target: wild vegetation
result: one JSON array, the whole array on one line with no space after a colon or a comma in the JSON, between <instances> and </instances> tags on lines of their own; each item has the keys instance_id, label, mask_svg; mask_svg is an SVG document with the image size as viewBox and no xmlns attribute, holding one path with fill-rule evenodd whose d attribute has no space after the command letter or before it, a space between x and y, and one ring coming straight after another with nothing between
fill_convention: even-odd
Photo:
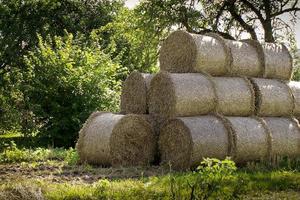
<instances>
[{"instance_id":1,"label":"wild vegetation","mask_svg":"<svg viewBox=\"0 0 300 200\"><path fill-rule=\"evenodd\" d=\"M103 168L86 164L78 165L78 155L74 147L80 128L89 115L96 110L104 110L119 111L119 99L121 84L129 73L135 70L143 72L155 72L158 68L157 59L161 43L172 30L185 29L194 33L216 32L226 38L235 39L251 38L263 42L284 42L295 55L297 50L293 25L299 18L300 5L298 0L233 0L212 1L202 0L143 0L133 9L128 9L122 0L0 0L0 199L193 199L278 198L299 199L299 164L297 160L279 159L272 164L256 163L249 163L245 166L237 166L229 159L222 161L207 158L197 169L189 172L174 172L171 165L166 168L156 166L145 168ZM294 79L300 80L299 66L300 62L299 55L294 57L295 68Z\"/></svg>"}]
</instances>

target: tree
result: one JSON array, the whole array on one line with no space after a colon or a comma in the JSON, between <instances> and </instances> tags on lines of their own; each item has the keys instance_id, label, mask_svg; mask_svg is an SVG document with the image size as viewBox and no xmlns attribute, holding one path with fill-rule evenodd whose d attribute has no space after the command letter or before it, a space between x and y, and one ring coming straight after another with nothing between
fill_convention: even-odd
<instances>
[{"instance_id":1,"label":"tree","mask_svg":"<svg viewBox=\"0 0 300 200\"><path fill-rule=\"evenodd\" d=\"M152 23L145 22L138 9L130 10L126 8L123 8L115 19L115 20L100 28L96 31L99 37L105 38L101 44L109 53L113 59L118 58L121 65L125 68L122 68L126 70L121 78L123 81L127 74L132 71L137 70L144 72L153 72L157 70L157 63L158 47L160 40L167 35L160 32L156 32L152 27Z\"/></svg>"},{"instance_id":2,"label":"tree","mask_svg":"<svg viewBox=\"0 0 300 200\"><path fill-rule=\"evenodd\" d=\"M108 55L104 53L98 45L98 39L91 35L89 42L79 37L73 38L73 34L68 34L64 37L49 38L45 41L40 36L38 48L30 52L25 61L28 70L23 74L24 78L22 84L21 90L24 96L24 102L31 115L29 118L21 118L24 120L32 120L40 134L49 138L53 141L55 146L60 145L66 146L73 145L77 136L81 126L89 115L96 110L109 110L113 111L118 109L119 102L120 82L116 80L117 71L120 67L117 63L113 62Z\"/></svg>"},{"instance_id":3,"label":"tree","mask_svg":"<svg viewBox=\"0 0 300 200\"><path fill-rule=\"evenodd\" d=\"M159 21L158 28L174 26L183 27L190 32L197 33L217 32L226 38L233 39L238 39L242 33L247 33L255 40L261 39L267 42L273 42L281 36L284 36L287 31L284 31L284 29L290 30L290 25L282 17L283 14L289 14L292 20L293 21L297 20L297 14L300 10L300 6L298 0L222 0L218 1L206 0L167 0L163 1L155 0L154 1L146 0L141 3L140 7L142 7L145 14L150 20L155 20ZM260 39L259 32L263 32L263 36Z\"/></svg>"},{"instance_id":4,"label":"tree","mask_svg":"<svg viewBox=\"0 0 300 200\"><path fill-rule=\"evenodd\" d=\"M76 35L79 32L89 34L91 30L98 28L112 21L120 8L123 7L123 0L115 0L111 1L107 0L24 0L0 0L0 75L8 71L13 67L24 68L23 57L26 53L28 51L37 45L38 41L37 34L40 34L43 38L49 35L54 36L58 35L62 36L65 30Z\"/></svg>"},{"instance_id":5,"label":"tree","mask_svg":"<svg viewBox=\"0 0 300 200\"><path fill-rule=\"evenodd\" d=\"M27 132L35 129L34 117L34 113L31 109L22 90L23 81L26 74L30 67L23 59L30 51L34 51L39 42L38 35L43 38L49 37L53 38L56 36L63 36L66 30L74 35L84 35L88 38L93 29L101 27L114 20L120 10L123 6L123 0L29 0L0 0L0 133L6 130L15 129Z\"/></svg>"}]
</instances>

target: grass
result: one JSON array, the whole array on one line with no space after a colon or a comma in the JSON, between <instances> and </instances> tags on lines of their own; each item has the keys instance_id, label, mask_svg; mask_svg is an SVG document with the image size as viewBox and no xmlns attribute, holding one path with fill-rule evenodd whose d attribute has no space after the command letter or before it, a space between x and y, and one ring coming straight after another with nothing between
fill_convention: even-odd
<instances>
[{"instance_id":1,"label":"grass","mask_svg":"<svg viewBox=\"0 0 300 200\"><path fill-rule=\"evenodd\" d=\"M71 165L75 165L78 159L78 155L76 151L72 148L68 149L68 150L61 148L49 148L51 149L43 148L28 149L24 148L20 149L14 144L16 143L11 142L10 144L6 145L6 147L0 155L0 163L10 163L31 162L42 161L55 160L66 161L67 163Z\"/></svg>"},{"instance_id":2,"label":"grass","mask_svg":"<svg viewBox=\"0 0 300 200\"><path fill-rule=\"evenodd\" d=\"M282 159L275 165L270 165L259 163L250 163L246 166L236 168L235 163L227 159L222 161L214 159L206 159L198 168L193 171L187 172L175 172L160 167L138 168L104 168L87 165L76 165L78 159L78 155L74 149L46 149L42 148L30 149L19 149L14 144L10 144L5 150L0 153L0 200L5 199L51 199L55 200L62 199L154 199L265 199L300 199L300 177L299 162L296 160Z\"/></svg>"},{"instance_id":3,"label":"grass","mask_svg":"<svg viewBox=\"0 0 300 200\"><path fill-rule=\"evenodd\" d=\"M45 181L36 180L32 181L23 181L3 184L0 188L0 197L16 196L20 199L39 199L34 197L42 195L44 198L56 200L61 199L124 199L214 199L218 198L225 199L232 199L248 197L271 197L275 194L290 199L295 197L299 197L299 180L300 174L287 172L258 173L249 174L239 172L235 175L236 179L229 181L228 180L214 186L212 191L204 190L193 190L190 184L196 177L194 173L173 174L169 174L162 176L155 176L147 178L115 180L111 180L103 179L90 184L81 182L73 183L69 182L61 183L56 183ZM197 182L204 184L205 189L209 184L202 180L201 182ZM223 184L227 184L226 188ZM200 183L199 187L202 187Z\"/></svg>"}]
</instances>

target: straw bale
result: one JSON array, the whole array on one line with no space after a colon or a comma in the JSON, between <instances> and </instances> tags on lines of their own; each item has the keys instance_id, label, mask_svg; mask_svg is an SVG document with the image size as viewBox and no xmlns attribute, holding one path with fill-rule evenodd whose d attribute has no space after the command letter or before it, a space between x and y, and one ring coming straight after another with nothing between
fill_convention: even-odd
<instances>
[{"instance_id":1,"label":"straw bale","mask_svg":"<svg viewBox=\"0 0 300 200\"><path fill-rule=\"evenodd\" d=\"M269 141L270 137L269 132L264 125L260 119L249 117L226 117L229 121L231 125L234 132L235 138L235 150L233 158L237 163L245 163L245 162L258 160L267 159L270 153Z\"/></svg>"},{"instance_id":2,"label":"straw bale","mask_svg":"<svg viewBox=\"0 0 300 200\"><path fill-rule=\"evenodd\" d=\"M131 113L138 114L146 114L148 111L148 91L150 86L150 82L153 76L154 75L144 73L140 73L136 71L133 71L127 78L124 83L122 88L121 99L121 113L127 114Z\"/></svg>"},{"instance_id":3,"label":"straw bale","mask_svg":"<svg viewBox=\"0 0 300 200\"><path fill-rule=\"evenodd\" d=\"M273 78L285 80L290 80L292 76L293 61L291 56L288 50L285 45L281 44L269 43L264 43L266 44L262 45L265 58L265 68L264 77L267 78Z\"/></svg>"},{"instance_id":4,"label":"straw bale","mask_svg":"<svg viewBox=\"0 0 300 200\"><path fill-rule=\"evenodd\" d=\"M266 123L272 134L272 157L279 156L288 156L292 158L295 157L299 157L300 155L300 133L299 124L297 120L293 118L275 117L265 117L264 119Z\"/></svg>"},{"instance_id":5,"label":"straw bale","mask_svg":"<svg viewBox=\"0 0 300 200\"><path fill-rule=\"evenodd\" d=\"M79 153L81 162L86 162L92 164L96 164L104 166L126 166L147 165L154 160L156 141L153 127L143 115L134 115L136 114L123 115L110 113L94 112L88 119L81 130L79 135L79 139L76 147Z\"/></svg>"},{"instance_id":6,"label":"straw bale","mask_svg":"<svg viewBox=\"0 0 300 200\"><path fill-rule=\"evenodd\" d=\"M292 81L288 83L288 85L293 95L294 99L294 106L293 115L298 116L296 117L300 117L300 82Z\"/></svg>"},{"instance_id":7,"label":"straw bale","mask_svg":"<svg viewBox=\"0 0 300 200\"><path fill-rule=\"evenodd\" d=\"M208 73L212 75L223 75L227 73L227 69L230 65L231 60L230 51L226 45L224 40L219 36L215 34L206 35L192 34L185 31L176 31L171 34L168 37L164 42L160 50L160 54L159 58L161 70L178 73L195 72L204 72Z\"/></svg>"},{"instance_id":8,"label":"straw bale","mask_svg":"<svg viewBox=\"0 0 300 200\"><path fill-rule=\"evenodd\" d=\"M162 164L170 164L173 169L187 169L187 168L199 165L203 158L210 157L222 159L229 155L230 145L228 131L222 120L218 117L210 115L205 116L191 117L186 117L171 119L162 126L159 141L159 147L161 154Z\"/></svg>"},{"instance_id":9,"label":"straw bale","mask_svg":"<svg viewBox=\"0 0 300 200\"><path fill-rule=\"evenodd\" d=\"M231 51L232 59L232 63L230 69L230 75L237 76L259 77L262 77L264 69L264 58L262 48L258 41L250 40L236 41L232 40L226 40L227 45Z\"/></svg>"},{"instance_id":10,"label":"straw bale","mask_svg":"<svg viewBox=\"0 0 300 200\"><path fill-rule=\"evenodd\" d=\"M161 72L154 76L150 84L149 101L149 113L155 115L161 116L165 118L181 116L193 116L197 115L206 114L214 110L216 103L216 98L214 89L213 84L208 77L202 74L192 73L177 74L175 73Z\"/></svg>"},{"instance_id":11,"label":"straw bale","mask_svg":"<svg viewBox=\"0 0 300 200\"><path fill-rule=\"evenodd\" d=\"M278 80L272 79L252 78L251 81L254 87L256 95L256 111L257 115L262 116L289 116L292 114L294 106L294 101L292 93L289 87L284 83Z\"/></svg>"},{"instance_id":12,"label":"straw bale","mask_svg":"<svg viewBox=\"0 0 300 200\"><path fill-rule=\"evenodd\" d=\"M86 162L92 164L97 164L105 166L111 165L110 150L109 142L111 137L112 131L115 126L124 115L102 112L93 112L87 120L83 127L80 131L77 145L77 149L80 157L81 162Z\"/></svg>"},{"instance_id":13,"label":"straw bale","mask_svg":"<svg viewBox=\"0 0 300 200\"><path fill-rule=\"evenodd\" d=\"M248 116L253 114L255 110L255 97L254 90L249 80L245 78L233 77L214 77L212 79L214 83L216 89L217 101L217 112L225 115L236 116Z\"/></svg>"},{"instance_id":14,"label":"straw bale","mask_svg":"<svg viewBox=\"0 0 300 200\"><path fill-rule=\"evenodd\" d=\"M154 160L156 148L156 139L153 127L151 125L143 116L130 114L122 118L119 122L114 128L111 136L110 143L112 166L143 166L151 164Z\"/></svg>"}]
</instances>

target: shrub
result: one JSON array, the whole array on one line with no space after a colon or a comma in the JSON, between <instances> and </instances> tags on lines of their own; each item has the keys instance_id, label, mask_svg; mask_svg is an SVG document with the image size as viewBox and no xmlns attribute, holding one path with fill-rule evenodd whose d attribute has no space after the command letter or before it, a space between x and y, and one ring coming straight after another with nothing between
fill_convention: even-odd
<instances>
[{"instance_id":1,"label":"shrub","mask_svg":"<svg viewBox=\"0 0 300 200\"><path fill-rule=\"evenodd\" d=\"M72 34L67 33L65 37L56 37L53 40L49 38L44 40L39 36L39 45L37 49L33 51L25 58L28 69L24 79L25 80L22 88L28 109L32 111L32 119L38 128L39 135L45 136L52 140L55 146L67 146L74 145L75 139L81 126L91 112L97 110L110 110L114 111L118 109L118 99L120 88L120 83L116 78L119 65L111 60L100 48L96 39L91 37L88 42L83 42L87 39L82 39L78 36L75 40Z\"/></svg>"}]
</instances>

